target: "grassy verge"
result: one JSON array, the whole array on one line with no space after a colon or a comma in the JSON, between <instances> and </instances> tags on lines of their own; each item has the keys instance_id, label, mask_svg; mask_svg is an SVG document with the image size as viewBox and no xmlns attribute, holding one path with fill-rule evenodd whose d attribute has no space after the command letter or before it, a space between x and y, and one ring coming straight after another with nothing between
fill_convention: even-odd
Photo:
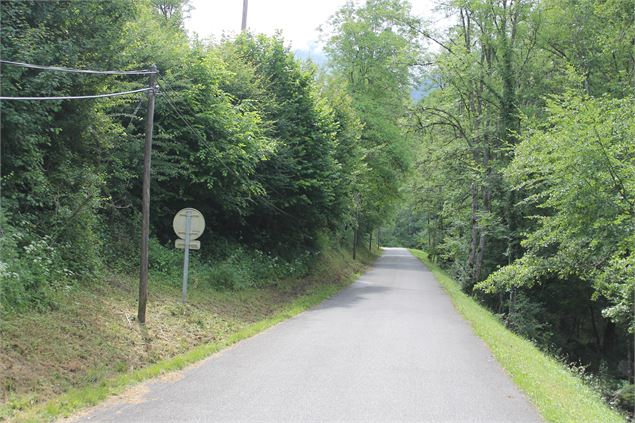
<instances>
[{"instance_id":1,"label":"grassy verge","mask_svg":"<svg viewBox=\"0 0 635 423\"><path fill-rule=\"evenodd\" d=\"M484 340L501 366L509 373L514 381L528 396L535 405L544 419L550 422L593 423L625 422L625 418L605 404L601 397L588 387L565 366L542 352L531 342L509 331L492 313L461 291L459 285L445 272L429 260L425 252L418 250L409 250L430 269L438 281L451 298L455 307L471 324L476 334Z\"/></svg>"},{"instance_id":2,"label":"grassy verge","mask_svg":"<svg viewBox=\"0 0 635 423\"><path fill-rule=\"evenodd\" d=\"M83 287L60 298L58 309L44 313L7 316L0 324L0 377L3 396L0 400L0 419L19 422L50 421L96 404L113 395L121 393L134 384L189 365L314 306L349 284L364 267L363 263L352 261L346 252L330 250L324 253L308 277L298 280L289 280L272 287L237 291L220 291L204 287L190 290L187 305L179 304L179 287L159 284L152 286L147 325L141 326L134 322L136 280L130 277L114 276L90 289ZM374 257L366 255L363 260L367 263Z\"/></svg>"}]
</instances>

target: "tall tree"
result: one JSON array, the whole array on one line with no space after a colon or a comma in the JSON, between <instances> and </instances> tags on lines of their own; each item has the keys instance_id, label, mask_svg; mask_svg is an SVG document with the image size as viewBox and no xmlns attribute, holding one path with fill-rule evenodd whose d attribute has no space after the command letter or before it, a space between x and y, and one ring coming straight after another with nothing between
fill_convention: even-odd
<instances>
[{"instance_id":1,"label":"tall tree","mask_svg":"<svg viewBox=\"0 0 635 423\"><path fill-rule=\"evenodd\" d=\"M408 107L413 86L413 67L417 62L419 53L416 34L411 25L410 4L404 1L388 0L371 0L358 7L351 2L342 7L329 21L324 30L329 36L326 49L330 65L334 72L347 82L347 88L353 100L353 104L363 124L361 143L365 151L365 161L368 171L358 193L359 212L354 226L361 226L363 230L369 231L378 226L391 212L397 199L402 178L409 166L408 153L408 137L401 124Z\"/></svg>"},{"instance_id":2,"label":"tall tree","mask_svg":"<svg viewBox=\"0 0 635 423\"><path fill-rule=\"evenodd\" d=\"M486 275L502 255L514 256L518 254L518 218L513 211L514 196L509 195L499 173L509 159L509 150L515 144L520 131L520 112L530 111L537 101L526 94L535 76L533 66L538 22L531 13L533 1L505 1L463 2L452 3L459 19L436 62L435 76L440 87L440 94L425 100L418 110L417 127L442 143L461 143L462 147L444 148L451 155L445 157L447 161L459 160L466 165L464 171L468 177L464 185L464 198L468 199L469 217L468 231L457 231L458 237L467 237L465 254L455 258L465 264L455 263L467 290Z\"/></svg>"},{"instance_id":3,"label":"tall tree","mask_svg":"<svg viewBox=\"0 0 635 423\"><path fill-rule=\"evenodd\" d=\"M335 185L337 181L338 164L334 156L337 131L336 123L332 111L319 96L319 90L314 78L315 68L303 68L278 36L271 38L242 34L235 42L235 46L242 59L255 68L263 83L263 91L268 99L260 99L264 102L262 109L265 118L272 123L267 134L278 142L275 154L260 164L256 173L268 197L259 200L250 214L247 228L268 228L268 238L282 248L284 244L303 242L311 243L316 233L339 219L332 208L335 201Z\"/></svg>"},{"instance_id":4,"label":"tall tree","mask_svg":"<svg viewBox=\"0 0 635 423\"><path fill-rule=\"evenodd\" d=\"M632 139L633 57L635 10L629 1L483 0L474 2L452 1L447 7L458 23L435 41L440 47L430 74L436 86L415 110L409 123L425 141L417 153L418 174L411 185L412 209L425 224L417 241L426 247L432 256L454 273L467 291L475 294L504 317L504 321L515 330L552 349L553 345L572 360L582 360L596 370L608 364L611 375L633 379L633 368L623 364L632 362L632 349L627 334L632 331L632 263L633 239L632 190L633 160Z\"/></svg>"}]
</instances>

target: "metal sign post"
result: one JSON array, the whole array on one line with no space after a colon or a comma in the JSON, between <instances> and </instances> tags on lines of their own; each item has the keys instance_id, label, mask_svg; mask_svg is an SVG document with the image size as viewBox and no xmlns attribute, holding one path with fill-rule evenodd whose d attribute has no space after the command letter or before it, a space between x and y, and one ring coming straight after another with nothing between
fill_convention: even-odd
<instances>
[{"instance_id":1,"label":"metal sign post","mask_svg":"<svg viewBox=\"0 0 635 423\"><path fill-rule=\"evenodd\" d=\"M175 216L173 222L173 228L177 236L180 238L175 241L175 248L184 248L184 256L182 288L182 303L186 304L186 297L188 281L189 265L189 249L200 249L200 241L195 240L200 237L204 230L205 226L205 221L202 215L198 210L191 208L187 208L179 211Z\"/></svg>"},{"instance_id":2,"label":"metal sign post","mask_svg":"<svg viewBox=\"0 0 635 423\"><path fill-rule=\"evenodd\" d=\"M186 302L186 296L188 279L189 263L189 248L191 228L192 214L190 209L188 209L187 212L185 230L184 260L183 269L182 295L182 303L185 304Z\"/></svg>"}]
</instances>

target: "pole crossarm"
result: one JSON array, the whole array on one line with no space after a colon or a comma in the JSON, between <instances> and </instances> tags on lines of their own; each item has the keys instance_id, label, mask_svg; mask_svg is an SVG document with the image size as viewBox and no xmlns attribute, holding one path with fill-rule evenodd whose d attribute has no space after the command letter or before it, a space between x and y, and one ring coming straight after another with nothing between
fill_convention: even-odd
<instances>
[{"instance_id":1,"label":"pole crossarm","mask_svg":"<svg viewBox=\"0 0 635 423\"><path fill-rule=\"evenodd\" d=\"M77 69L64 67L39 65L19 62L4 60L0 60L0 63L10 65L28 68L64 72L93 74L116 75L143 75L156 74L157 70L143 70L121 71L117 70L113 71L88 70L84 69Z\"/></svg>"}]
</instances>

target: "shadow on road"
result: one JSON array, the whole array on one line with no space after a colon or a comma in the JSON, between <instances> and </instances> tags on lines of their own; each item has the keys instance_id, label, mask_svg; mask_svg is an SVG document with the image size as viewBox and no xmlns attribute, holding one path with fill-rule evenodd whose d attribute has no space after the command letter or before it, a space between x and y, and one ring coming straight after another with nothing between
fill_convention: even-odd
<instances>
[{"instance_id":1,"label":"shadow on road","mask_svg":"<svg viewBox=\"0 0 635 423\"><path fill-rule=\"evenodd\" d=\"M393 288L385 286L372 285L368 282L365 282L363 277L363 278L343 291L338 295L324 302L314 309L319 310L333 308L347 308L353 306L360 301L368 299L368 297L386 292L392 290Z\"/></svg>"},{"instance_id":2,"label":"shadow on road","mask_svg":"<svg viewBox=\"0 0 635 423\"><path fill-rule=\"evenodd\" d=\"M374 265L373 270L388 269L392 270L405 271L429 272L429 270L420 262L414 257L413 261L404 262L402 257L402 259L398 261L388 259L379 261Z\"/></svg>"}]
</instances>

